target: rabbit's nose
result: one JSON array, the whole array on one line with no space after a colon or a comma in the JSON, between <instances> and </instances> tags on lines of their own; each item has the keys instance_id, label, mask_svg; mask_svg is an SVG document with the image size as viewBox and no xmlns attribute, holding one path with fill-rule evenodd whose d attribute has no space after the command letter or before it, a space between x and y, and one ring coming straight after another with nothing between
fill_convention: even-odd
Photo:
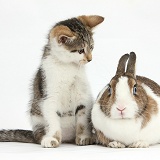
<instances>
[{"instance_id":1,"label":"rabbit's nose","mask_svg":"<svg viewBox=\"0 0 160 160\"><path fill-rule=\"evenodd\" d=\"M127 108L123 107L125 108L120 107L115 109L119 110L118 111L122 112Z\"/></svg>"}]
</instances>

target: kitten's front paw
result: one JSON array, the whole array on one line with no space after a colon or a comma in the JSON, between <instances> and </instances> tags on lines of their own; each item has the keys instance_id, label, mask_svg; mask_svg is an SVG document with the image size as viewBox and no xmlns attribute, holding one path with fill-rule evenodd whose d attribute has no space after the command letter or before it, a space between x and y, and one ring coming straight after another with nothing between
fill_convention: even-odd
<instances>
[{"instance_id":1,"label":"kitten's front paw","mask_svg":"<svg viewBox=\"0 0 160 160\"><path fill-rule=\"evenodd\" d=\"M93 141L91 137L82 137L84 138L80 137L76 137L76 144L80 146L89 145L93 144Z\"/></svg>"},{"instance_id":2,"label":"kitten's front paw","mask_svg":"<svg viewBox=\"0 0 160 160\"><path fill-rule=\"evenodd\" d=\"M128 146L130 148L148 148L149 146L149 144L147 142L143 141L138 141L136 142L135 142Z\"/></svg>"},{"instance_id":3,"label":"kitten's front paw","mask_svg":"<svg viewBox=\"0 0 160 160\"><path fill-rule=\"evenodd\" d=\"M113 148L125 148L125 145L119 142L115 141L111 142L108 144L108 147Z\"/></svg>"},{"instance_id":4,"label":"kitten's front paw","mask_svg":"<svg viewBox=\"0 0 160 160\"><path fill-rule=\"evenodd\" d=\"M44 137L41 142L41 145L45 148L55 148L59 146L60 144L56 138L50 137Z\"/></svg>"}]
</instances>

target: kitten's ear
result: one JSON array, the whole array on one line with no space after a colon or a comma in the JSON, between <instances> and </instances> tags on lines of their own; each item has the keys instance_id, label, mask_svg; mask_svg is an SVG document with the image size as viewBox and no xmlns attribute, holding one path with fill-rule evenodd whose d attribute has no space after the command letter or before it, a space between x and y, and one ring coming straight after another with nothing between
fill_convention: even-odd
<instances>
[{"instance_id":1,"label":"kitten's ear","mask_svg":"<svg viewBox=\"0 0 160 160\"><path fill-rule=\"evenodd\" d=\"M56 38L58 43L62 43L63 44L68 43L72 41L74 41L72 40L76 37L75 36L71 30L66 26L60 25L61 26L57 26L52 29L49 36L51 41L52 38Z\"/></svg>"},{"instance_id":2,"label":"kitten's ear","mask_svg":"<svg viewBox=\"0 0 160 160\"><path fill-rule=\"evenodd\" d=\"M58 43L62 43L62 44L66 43L70 43L72 40L73 42L74 36L73 37L69 37L65 35L60 35L58 38Z\"/></svg>"},{"instance_id":3,"label":"kitten's ear","mask_svg":"<svg viewBox=\"0 0 160 160\"><path fill-rule=\"evenodd\" d=\"M91 28L93 28L104 21L104 17L96 15L92 15L88 16L82 15L83 16L79 16L78 19L84 24Z\"/></svg>"}]
</instances>

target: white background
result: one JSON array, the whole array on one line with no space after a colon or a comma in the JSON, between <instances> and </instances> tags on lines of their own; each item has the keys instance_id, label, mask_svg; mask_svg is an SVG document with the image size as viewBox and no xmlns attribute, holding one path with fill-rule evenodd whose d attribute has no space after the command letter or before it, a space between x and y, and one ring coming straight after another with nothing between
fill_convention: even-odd
<instances>
[{"instance_id":1,"label":"white background","mask_svg":"<svg viewBox=\"0 0 160 160\"><path fill-rule=\"evenodd\" d=\"M51 28L56 22L81 15L94 15L96 14L105 17L105 21L95 29L94 40L95 38L95 48L93 52L93 61L86 65L88 77L92 88L94 99L98 94L98 93L109 81L113 77L115 73L118 61L121 55L134 51L137 55L137 74L149 77L160 84L160 4L160 0L0 0L0 129L5 128L16 128L31 129L27 114L31 83L35 73L40 63L43 48L47 41L47 34ZM5 146L1 146L4 150L4 152L9 148L12 143L8 144L4 143ZM25 147L23 144L18 147ZM63 150L66 147L62 145Z\"/></svg>"}]
</instances>

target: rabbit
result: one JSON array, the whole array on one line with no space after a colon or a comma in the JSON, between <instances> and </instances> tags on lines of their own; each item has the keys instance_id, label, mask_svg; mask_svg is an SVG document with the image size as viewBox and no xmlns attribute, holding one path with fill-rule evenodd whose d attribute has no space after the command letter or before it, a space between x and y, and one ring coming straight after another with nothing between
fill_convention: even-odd
<instances>
[{"instance_id":1,"label":"rabbit","mask_svg":"<svg viewBox=\"0 0 160 160\"><path fill-rule=\"evenodd\" d=\"M135 71L136 55L133 51L129 54L126 54L121 57L117 69L116 74L111 80L103 89L99 94L93 106L91 113L91 118L93 126L93 133L96 138L96 143L109 147L114 148L122 148L126 147L133 148L146 148L150 146L155 144L160 143L160 86L155 82L148 78L136 75ZM129 61L126 68L127 59Z\"/></svg>"}]
</instances>

